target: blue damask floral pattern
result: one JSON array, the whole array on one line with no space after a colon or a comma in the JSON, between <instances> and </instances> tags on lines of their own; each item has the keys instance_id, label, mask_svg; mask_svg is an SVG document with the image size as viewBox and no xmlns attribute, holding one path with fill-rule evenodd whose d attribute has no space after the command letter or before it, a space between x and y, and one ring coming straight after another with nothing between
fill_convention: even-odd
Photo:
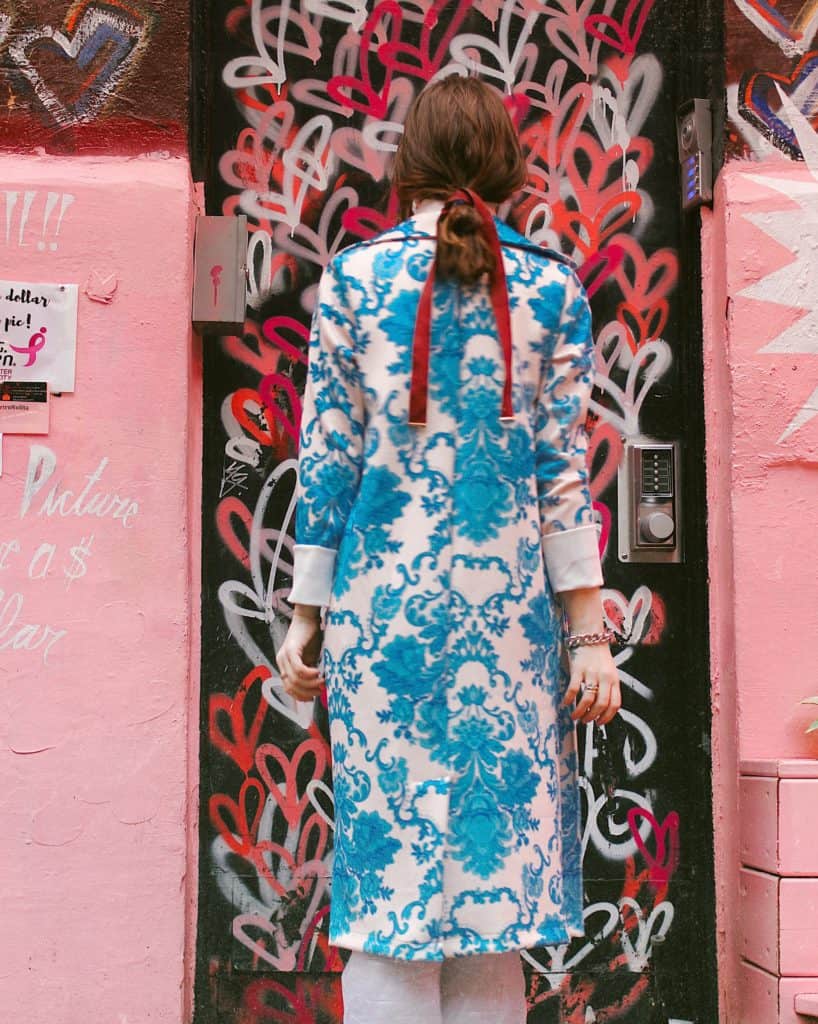
<instances>
[{"instance_id":1,"label":"blue damask floral pattern","mask_svg":"<svg viewBox=\"0 0 818 1024\"><path fill-rule=\"evenodd\" d=\"M579 799L574 725L561 703L566 681L548 547L551 533L594 530L582 427L593 375L593 346L586 298L570 266L499 224L512 316L514 421L499 420L504 368L487 289L439 281L433 301L428 424L422 429L407 424L412 333L421 290L433 257L436 205L427 203L416 217L373 241L345 249L325 271L310 344L310 370L302 425L297 544L336 552L323 651L333 756L336 837L329 939L338 946L408 959L431 959L559 943L582 931Z\"/></svg>"}]
</instances>

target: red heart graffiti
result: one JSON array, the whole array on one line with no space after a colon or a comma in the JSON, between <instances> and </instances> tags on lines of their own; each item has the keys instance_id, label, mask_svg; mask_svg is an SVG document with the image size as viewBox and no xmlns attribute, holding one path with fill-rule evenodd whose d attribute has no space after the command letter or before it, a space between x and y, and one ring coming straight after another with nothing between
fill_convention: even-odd
<instances>
[{"instance_id":1,"label":"red heart graffiti","mask_svg":"<svg viewBox=\"0 0 818 1024\"><path fill-rule=\"evenodd\" d=\"M326 905L313 915L312 920L307 923L299 950L296 965L296 971L304 971L309 969L307 957L314 963L314 951L320 952L324 964L323 971L328 972L334 968L327 962L327 955L330 948L326 941L326 936L322 936L320 932L321 925L329 915L330 907ZM343 967L342 961L339 970Z\"/></svg>"},{"instance_id":2,"label":"red heart graffiti","mask_svg":"<svg viewBox=\"0 0 818 1024\"><path fill-rule=\"evenodd\" d=\"M661 337L669 316L669 305L666 299L660 299L656 304L652 306L644 313L631 303L625 302L618 304L616 312L616 317L626 330L631 350L635 351L647 342Z\"/></svg>"},{"instance_id":3,"label":"red heart graffiti","mask_svg":"<svg viewBox=\"0 0 818 1024\"><path fill-rule=\"evenodd\" d=\"M549 82L537 87L544 97L544 102L537 101L536 105L549 112L540 124L534 121L531 127L523 130L520 137L528 166L528 176L531 184L540 195L533 195L520 205L527 214L545 197L552 203L558 202L563 160L566 154L571 153L580 129L588 114L593 94L591 88L581 84L574 86L565 93L557 98L552 90L562 88L558 74L549 88ZM534 88L529 84L528 93Z\"/></svg>"},{"instance_id":4,"label":"red heart graffiti","mask_svg":"<svg viewBox=\"0 0 818 1024\"><path fill-rule=\"evenodd\" d=\"M594 253L580 265L577 272L589 298L593 297L621 263L625 252L620 245L611 244Z\"/></svg>"},{"instance_id":5,"label":"red heart graffiti","mask_svg":"<svg viewBox=\"0 0 818 1024\"><path fill-rule=\"evenodd\" d=\"M627 820L636 844L649 866L651 881L656 884L665 884L677 868L679 860L679 828L680 818L678 812L670 812L660 825L650 810L639 807L633 807L628 810ZM639 818L649 821L656 843L655 853L648 850L639 831Z\"/></svg>"},{"instance_id":6,"label":"red heart graffiti","mask_svg":"<svg viewBox=\"0 0 818 1024\"><path fill-rule=\"evenodd\" d=\"M232 850L243 857L248 857L253 848L266 797L263 786L257 779L246 778L241 786L238 802L225 794L217 793L212 795L209 802L209 814L211 823ZM253 793L256 801L255 810L251 808ZM230 821L225 820L225 814L229 815Z\"/></svg>"},{"instance_id":7,"label":"red heart graffiti","mask_svg":"<svg viewBox=\"0 0 818 1024\"><path fill-rule=\"evenodd\" d=\"M647 341L661 336L668 318L669 308L667 298L676 285L679 269L678 257L672 249L660 249L647 258L640 243L632 237L623 234L616 239L623 252L623 257L613 274L623 295L623 301L618 308L618 318L631 336L628 340L634 352Z\"/></svg>"},{"instance_id":8,"label":"red heart graffiti","mask_svg":"<svg viewBox=\"0 0 818 1024\"><path fill-rule=\"evenodd\" d=\"M385 178L392 158L391 153L399 141L400 130L414 96L414 87L408 78L398 78L393 80L389 96L388 110L383 120L370 117L364 119L363 130L356 127L338 127L333 134L331 147L340 160L362 171L374 181L380 181ZM350 189L352 200L357 201L357 191ZM342 175L338 184L344 181L346 175Z\"/></svg>"},{"instance_id":9,"label":"red heart graffiti","mask_svg":"<svg viewBox=\"0 0 818 1024\"><path fill-rule=\"evenodd\" d=\"M273 442L272 431L272 417L270 412L265 408L260 395L256 390L249 388L239 388L231 397L231 410L238 423L246 433L265 446L271 446ZM264 420L267 426L267 432L261 429L257 421L251 417L246 408L247 402L252 402L260 408Z\"/></svg>"},{"instance_id":10,"label":"red heart graffiti","mask_svg":"<svg viewBox=\"0 0 818 1024\"><path fill-rule=\"evenodd\" d=\"M607 239L617 234L619 230L634 219L641 206L641 199L637 192L627 192L611 199L601 207L593 217L588 216L581 212L568 210L562 202L554 207L552 223L554 228L567 238L572 248L578 248L587 259L599 251Z\"/></svg>"},{"instance_id":11,"label":"red heart graffiti","mask_svg":"<svg viewBox=\"0 0 818 1024\"><path fill-rule=\"evenodd\" d=\"M328 78L352 74L358 65L360 37L353 31L348 31L334 47L331 75L327 74L326 65L322 68L322 76L310 79L299 78L288 83L289 93L293 100L323 111L328 112L334 116L349 117L349 110L328 100L326 85Z\"/></svg>"},{"instance_id":12,"label":"red heart graffiti","mask_svg":"<svg viewBox=\"0 0 818 1024\"><path fill-rule=\"evenodd\" d=\"M592 8L594 0L575 1L567 6L560 0L563 10L558 11L551 7L547 8L549 15L545 23L545 30L547 38L554 50L578 69L580 73L588 78L595 76L598 68L599 40L592 42L584 30L584 12Z\"/></svg>"},{"instance_id":13,"label":"red heart graffiti","mask_svg":"<svg viewBox=\"0 0 818 1024\"><path fill-rule=\"evenodd\" d=\"M599 539L599 553L601 558L604 558L605 553L610 536L612 523L612 517L611 512L608 506L602 502L597 500L592 503L592 507L598 514L601 524L601 529Z\"/></svg>"},{"instance_id":14,"label":"red heart graffiti","mask_svg":"<svg viewBox=\"0 0 818 1024\"><path fill-rule=\"evenodd\" d=\"M535 90L542 98L534 101L538 107L547 111L547 116L539 123L535 121L520 137L526 152L532 183L539 183L541 191L557 200L562 165L566 155L572 153L593 98L592 88L582 82L564 92L565 62L560 67L552 67L544 85L526 83L526 96L530 97ZM531 203L539 201L535 196Z\"/></svg>"},{"instance_id":15,"label":"red heart graffiti","mask_svg":"<svg viewBox=\"0 0 818 1024\"><path fill-rule=\"evenodd\" d=\"M221 693L212 694L209 701L209 738L215 747L234 761L246 776L254 764L254 755L268 707L267 701L261 696L250 727L246 728L244 704L250 691L256 683L262 683L271 676L270 669L259 665L246 676L234 697ZM229 735L220 724L225 715L229 723Z\"/></svg>"},{"instance_id":16,"label":"red heart graffiti","mask_svg":"<svg viewBox=\"0 0 818 1024\"><path fill-rule=\"evenodd\" d=\"M329 947L330 955L327 959L322 973L290 974L286 985L269 975L248 981L244 989L241 1007L243 1012L237 1019L248 1024L311 1024L318 1022L340 1021L343 1017L343 1005L338 974L328 973L341 971L344 965L339 951L334 947ZM306 933L301 947L308 943ZM322 932L318 943L326 940Z\"/></svg>"},{"instance_id":17,"label":"red heart graffiti","mask_svg":"<svg viewBox=\"0 0 818 1024\"><path fill-rule=\"evenodd\" d=\"M606 14L590 14L585 21L585 27L589 34L607 44L623 54L634 54L655 0L630 0L620 22Z\"/></svg>"},{"instance_id":18,"label":"red heart graffiti","mask_svg":"<svg viewBox=\"0 0 818 1024\"><path fill-rule=\"evenodd\" d=\"M307 820L301 831L297 852L297 858L299 862L305 861L309 855L311 859L323 857L326 851L329 834L329 827L326 820L319 813L313 813Z\"/></svg>"},{"instance_id":19,"label":"red heart graffiti","mask_svg":"<svg viewBox=\"0 0 818 1024\"><path fill-rule=\"evenodd\" d=\"M437 0L424 15L419 47L414 46L400 41L400 31L394 33L390 39L379 47L378 54L384 66L392 72L397 71L418 77L425 81L431 79L440 68L448 52L450 43L472 6L470 0L460 0L451 12L446 26L432 53L432 34L444 19L442 17L451 7L451 0Z\"/></svg>"},{"instance_id":20,"label":"red heart graffiti","mask_svg":"<svg viewBox=\"0 0 818 1024\"><path fill-rule=\"evenodd\" d=\"M262 114L281 98L282 90L272 82L267 84L257 84L250 88L246 87L236 89L233 94L238 107ZM245 119L249 122L253 121L254 117L245 115Z\"/></svg>"},{"instance_id":21,"label":"red heart graffiti","mask_svg":"<svg viewBox=\"0 0 818 1024\"><path fill-rule=\"evenodd\" d=\"M297 793L297 778L299 766L305 757L312 756L314 760L313 771L310 777L320 779L324 774L328 762L325 743L310 738L301 743L290 759L279 747L269 743L259 746L256 752L255 762L257 769L269 792L274 798L291 826L297 825L301 820L305 809L310 801L309 793L305 791L299 800ZM268 764L269 760L274 761L283 772L284 792L272 778Z\"/></svg>"},{"instance_id":22,"label":"red heart graffiti","mask_svg":"<svg viewBox=\"0 0 818 1024\"><path fill-rule=\"evenodd\" d=\"M360 76L334 75L327 84L327 94L341 106L383 119L387 113L393 70L387 66L383 82L379 90L373 86L371 69L373 57L380 56L380 50L389 44L383 43L376 54L372 49L373 36L382 34L399 39L403 21L403 12L397 0L384 0L375 6L363 28L360 44Z\"/></svg>"},{"instance_id":23,"label":"red heart graffiti","mask_svg":"<svg viewBox=\"0 0 818 1024\"><path fill-rule=\"evenodd\" d=\"M309 329L299 321L292 317L286 316L275 316L266 319L262 327L262 332L265 338L288 358L306 365L308 361L306 348L309 338ZM288 339L283 332L291 334L301 341L301 345Z\"/></svg>"},{"instance_id":24,"label":"red heart graffiti","mask_svg":"<svg viewBox=\"0 0 818 1024\"><path fill-rule=\"evenodd\" d=\"M648 645L655 645L660 643L667 621L667 612L665 603L661 596L655 591L652 592L651 612L647 627L642 638L642 643Z\"/></svg>"},{"instance_id":25,"label":"red heart graffiti","mask_svg":"<svg viewBox=\"0 0 818 1024\"><path fill-rule=\"evenodd\" d=\"M295 113L292 104L284 100L279 100L264 110L256 128L248 127L240 132L235 149L224 152L219 162L219 171L226 183L236 188L253 188L260 191L269 189L271 180L279 185L283 175L282 154L294 136Z\"/></svg>"},{"instance_id":26,"label":"red heart graffiti","mask_svg":"<svg viewBox=\"0 0 818 1024\"><path fill-rule=\"evenodd\" d=\"M292 379L280 373L276 373L267 376L263 379L259 387L259 392L266 408L273 417L275 422L297 447L299 437L299 431L302 409L301 401ZM281 393L285 394L291 411L290 417L281 407L277 397Z\"/></svg>"},{"instance_id":27,"label":"red heart graffiti","mask_svg":"<svg viewBox=\"0 0 818 1024\"><path fill-rule=\"evenodd\" d=\"M216 524L220 537L227 547L245 569L250 570L250 564L248 546L253 517L251 512L243 502L235 496L227 496L219 502L216 511ZM237 517L245 528L246 537L244 541L238 537L233 524L233 517Z\"/></svg>"},{"instance_id":28,"label":"red heart graffiti","mask_svg":"<svg viewBox=\"0 0 818 1024\"><path fill-rule=\"evenodd\" d=\"M243 336L231 336L223 339L224 351L231 357L253 369L261 376L274 372L280 364L280 352L262 334L262 328L251 320L245 322L245 331ZM273 261L273 279L278 271L289 264L293 270L293 282L286 290L295 289L295 260L286 254L278 254Z\"/></svg>"},{"instance_id":29,"label":"red heart graffiti","mask_svg":"<svg viewBox=\"0 0 818 1024\"><path fill-rule=\"evenodd\" d=\"M371 208L359 206L345 212L342 219L342 224L345 229L358 237L367 240L395 225L395 220Z\"/></svg>"},{"instance_id":30,"label":"red heart graffiti","mask_svg":"<svg viewBox=\"0 0 818 1024\"><path fill-rule=\"evenodd\" d=\"M596 468L591 479L590 489L593 498L599 498L613 481L616 476L622 455L623 445L619 432L609 423L599 420L596 425L591 435L588 450L588 466ZM604 453L604 459L600 462L597 458L597 454L601 449Z\"/></svg>"},{"instance_id":31,"label":"red heart graffiti","mask_svg":"<svg viewBox=\"0 0 818 1024\"><path fill-rule=\"evenodd\" d=\"M578 135L575 146L563 156L566 174L581 212L592 218L596 218L599 211L608 204L618 200L623 201L626 195L635 194L627 192L623 186L623 166L630 162L634 163L640 177L646 173L652 161L654 150L652 142L644 137L636 137L631 140L625 153L619 145L606 149L592 136L585 131Z\"/></svg>"},{"instance_id":32,"label":"red heart graffiti","mask_svg":"<svg viewBox=\"0 0 818 1024\"><path fill-rule=\"evenodd\" d=\"M250 853L249 858L256 870L280 897L295 896L304 899L314 890L321 880L326 880L328 871L321 860L313 860L299 865L285 847L272 841L264 841L257 844ZM277 855L278 859L270 868L266 854ZM281 870L282 864L287 864L286 873L283 878L273 872ZM315 899L316 904L320 901Z\"/></svg>"},{"instance_id":33,"label":"red heart graffiti","mask_svg":"<svg viewBox=\"0 0 818 1024\"><path fill-rule=\"evenodd\" d=\"M531 107L531 100L524 94L517 93L509 96L504 96L503 101L516 127L519 129L527 117Z\"/></svg>"},{"instance_id":34,"label":"red heart graffiti","mask_svg":"<svg viewBox=\"0 0 818 1024\"><path fill-rule=\"evenodd\" d=\"M265 189L270 179L271 170L276 161L276 154L266 149L260 144L255 128L245 128L239 134L235 149L225 152L219 160L219 170L226 184L237 189L252 188L258 190Z\"/></svg>"}]
</instances>

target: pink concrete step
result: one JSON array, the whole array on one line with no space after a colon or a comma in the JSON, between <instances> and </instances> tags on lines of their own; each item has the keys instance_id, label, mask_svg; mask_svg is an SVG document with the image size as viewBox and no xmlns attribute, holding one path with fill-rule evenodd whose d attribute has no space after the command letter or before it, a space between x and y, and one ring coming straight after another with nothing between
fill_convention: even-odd
<instances>
[{"instance_id":1,"label":"pink concrete step","mask_svg":"<svg viewBox=\"0 0 818 1024\"><path fill-rule=\"evenodd\" d=\"M786 878L747 868L740 870L739 922L741 955L744 959L765 970L786 977L818 977L818 879Z\"/></svg>"},{"instance_id":2,"label":"pink concrete step","mask_svg":"<svg viewBox=\"0 0 818 1024\"><path fill-rule=\"evenodd\" d=\"M779 1019L778 1024L815 1024L818 1019L818 993L816 989L815 979L781 978L779 992Z\"/></svg>"},{"instance_id":3,"label":"pink concrete step","mask_svg":"<svg viewBox=\"0 0 818 1024\"><path fill-rule=\"evenodd\" d=\"M787 778L818 778L818 759L808 759L804 758L792 759L745 759L740 762L740 774L745 775Z\"/></svg>"},{"instance_id":4,"label":"pink concrete step","mask_svg":"<svg viewBox=\"0 0 818 1024\"><path fill-rule=\"evenodd\" d=\"M800 993L795 996L794 1003L794 1008L796 1013L803 1016L818 1018L818 992Z\"/></svg>"},{"instance_id":5,"label":"pink concrete step","mask_svg":"<svg viewBox=\"0 0 818 1024\"><path fill-rule=\"evenodd\" d=\"M779 876L751 869L741 869L740 874L740 896L739 903L741 955L747 960L773 974L779 974Z\"/></svg>"},{"instance_id":6,"label":"pink concrete step","mask_svg":"<svg viewBox=\"0 0 818 1024\"><path fill-rule=\"evenodd\" d=\"M742 960L740 972L741 997L740 1024L814 1024L818 1018L818 996L814 978L780 978Z\"/></svg>"},{"instance_id":7,"label":"pink concrete step","mask_svg":"<svg viewBox=\"0 0 818 1024\"><path fill-rule=\"evenodd\" d=\"M764 761L742 761L739 787L741 860L744 865L779 875L818 877L818 762L806 759L785 759Z\"/></svg>"},{"instance_id":8,"label":"pink concrete step","mask_svg":"<svg viewBox=\"0 0 818 1024\"><path fill-rule=\"evenodd\" d=\"M742 960L740 972L741 996L740 1016L741 1024L777 1024L778 1014L778 977Z\"/></svg>"},{"instance_id":9,"label":"pink concrete step","mask_svg":"<svg viewBox=\"0 0 818 1024\"><path fill-rule=\"evenodd\" d=\"M779 909L780 975L785 976L809 976L817 978L813 988L818 990L818 879L796 878L781 878L779 889Z\"/></svg>"}]
</instances>

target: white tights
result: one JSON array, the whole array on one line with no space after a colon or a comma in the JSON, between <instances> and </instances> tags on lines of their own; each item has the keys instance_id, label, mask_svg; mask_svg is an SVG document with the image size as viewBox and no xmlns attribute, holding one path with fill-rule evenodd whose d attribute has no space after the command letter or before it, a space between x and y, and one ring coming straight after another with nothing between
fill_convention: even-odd
<instances>
[{"instance_id":1,"label":"white tights","mask_svg":"<svg viewBox=\"0 0 818 1024\"><path fill-rule=\"evenodd\" d=\"M353 951L342 975L342 991L344 1003L344 1024L525 1024L527 1015L523 972L519 953L481 954L432 962L405 961Z\"/></svg>"}]
</instances>

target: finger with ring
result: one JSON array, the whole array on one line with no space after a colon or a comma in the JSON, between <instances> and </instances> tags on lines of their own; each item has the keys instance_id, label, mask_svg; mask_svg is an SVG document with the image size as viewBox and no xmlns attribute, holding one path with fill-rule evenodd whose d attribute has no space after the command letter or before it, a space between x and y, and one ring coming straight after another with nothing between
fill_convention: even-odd
<instances>
[{"instance_id":1,"label":"finger with ring","mask_svg":"<svg viewBox=\"0 0 818 1024\"><path fill-rule=\"evenodd\" d=\"M596 697L599 683L583 681L580 690L579 700L572 714L573 720L584 720Z\"/></svg>"},{"instance_id":2,"label":"finger with ring","mask_svg":"<svg viewBox=\"0 0 818 1024\"><path fill-rule=\"evenodd\" d=\"M594 694L595 700L583 719L586 723L601 717L607 711L610 701L610 687L606 681L601 681L595 688Z\"/></svg>"}]
</instances>

